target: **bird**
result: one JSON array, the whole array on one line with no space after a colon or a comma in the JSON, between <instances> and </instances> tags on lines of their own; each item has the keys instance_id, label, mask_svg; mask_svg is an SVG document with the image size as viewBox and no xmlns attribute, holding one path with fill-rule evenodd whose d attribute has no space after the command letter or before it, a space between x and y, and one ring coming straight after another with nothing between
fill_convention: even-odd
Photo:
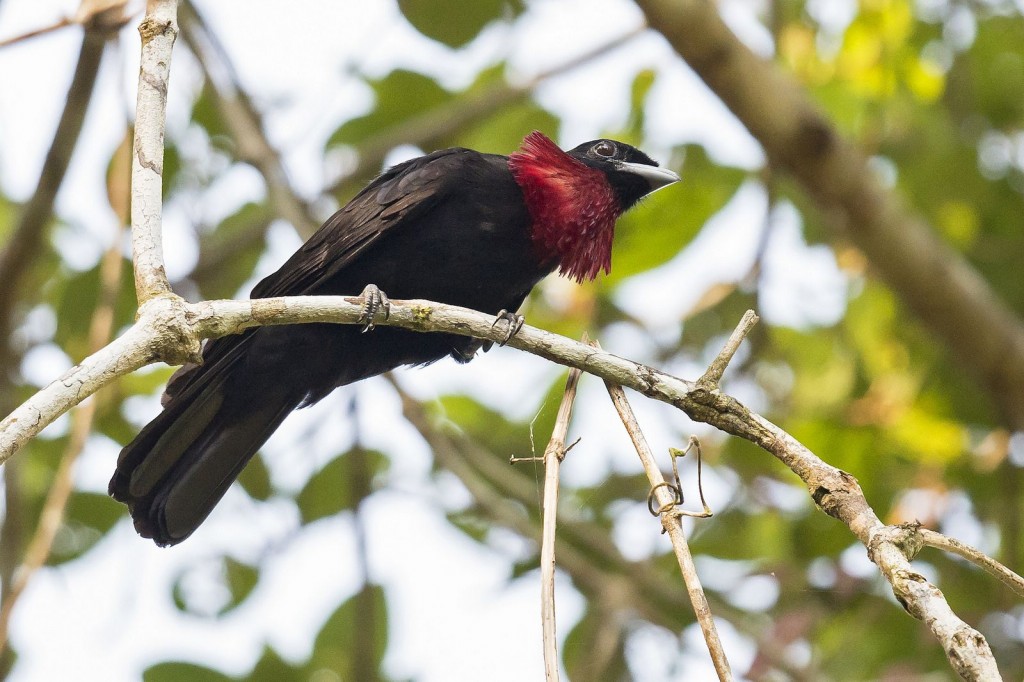
<instances>
[{"instance_id":1,"label":"bird","mask_svg":"<svg viewBox=\"0 0 1024 682\"><path fill-rule=\"evenodd\" d=\"M388 309L389 297L426 299L492 314L508 323L508 338L517 331L523 319L515 313L538 281L555 272L581 283L610 271L615 221L648 194L680 178L631 145L609 139L592 140L565 152L540 131L533 131L508 157L452 147L399 163L382 173L332 216L280 268L252 288L252 299L296 295L350 295L361 290L366 300L362 325L310 324L259 327L206 342L200 364L185 364L170 377L161 401L163 410L121 450L109 487L110 496L128 506L137 533L161 546L177 545L199 528L246 464L293 410L316 403L337 388L407 365L427 365L448 356L466 363L486 344L480 340L444 333L420 333L383 325L373 330L375 315Z\"/></svg>"}]
</instances>

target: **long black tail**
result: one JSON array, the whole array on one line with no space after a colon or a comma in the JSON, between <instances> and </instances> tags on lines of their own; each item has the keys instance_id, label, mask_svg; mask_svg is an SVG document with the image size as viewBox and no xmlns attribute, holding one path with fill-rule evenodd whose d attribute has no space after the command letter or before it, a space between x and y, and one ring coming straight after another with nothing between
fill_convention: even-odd
<instances>
[{"instance_id":1,"label":"long black tail","mask_svg":"<svg viewBox=\"0 0 1024 682\"><path fill-rule=\"evenodd\" d=\"M178 383L172 378L163 412L149 424L121 451L108 491L116 499L128 505L137 531L162 546L174 545L186 539L205 519L246 464L286 417L301 401L302 396L274 377L254 373L247 365L243 344L234 343L231 350L214 358L207 352L207 364L191 369Z\"/></svg>"}]
</instances>

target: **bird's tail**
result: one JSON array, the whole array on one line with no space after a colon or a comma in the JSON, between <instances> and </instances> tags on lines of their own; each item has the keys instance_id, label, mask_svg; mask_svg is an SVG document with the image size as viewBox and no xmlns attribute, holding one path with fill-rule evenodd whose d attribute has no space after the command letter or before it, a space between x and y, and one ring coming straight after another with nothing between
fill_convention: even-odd
<instances>
[{"instance_id":1,"label":"bird's tail","mask_svg":"<svg viewBox=\"0 0 1024 682\"><path fill-rule=\"evenodd\" d=\"M255 375L246 366L244 353L230 352L205 365L191 369L183 388L173 392L175 379L170 382L163 412L148 425L121 451L108 491L115 499L128 504L137 532L163 546L174 545L186 539L205 519L247 463L285 418L302 399L287 387Z\"/></svg>"}]
</instances>

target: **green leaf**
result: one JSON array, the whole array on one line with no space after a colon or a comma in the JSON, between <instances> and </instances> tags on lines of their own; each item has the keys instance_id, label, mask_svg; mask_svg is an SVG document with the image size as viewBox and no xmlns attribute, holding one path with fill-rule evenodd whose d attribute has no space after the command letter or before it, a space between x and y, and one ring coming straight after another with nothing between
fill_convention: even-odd
<instances>
[{"instance_id":1,"label":"green leaf","mask_svg":"<svg viewBox=\"0 0 1024 682\"><path fill-rule=\"evenodd\" d=\"M115 523L125 516L125 508L107 495L87 492L75 491L69 499L63 526L55 539L52 553L48 559L48 564L55 565L77 558L87 551L108 532Z\"/></svg>"},{"instance_id":2,"label":"green leaf","mask_svg":"<svg viewBox=\"0 0 1024 682\"><path fill-rule=\"evenodd\" d=\"M265 647L263 654L246 679L250 682L306 682L317 679L314 675L315 671L309 669L308 665L297 667L291 665L280 657L275 650L270 647Z\"/></svg>"},{"instance_id":3,"label":"green leaf","mask_svg":"<svg viewBox=\"0 0 1024 682\"><path fill-rule=\"evenodd\" d=\"M144 671L143 676L144 682L180 682L184 681L193 682L231 682L232 678L218 671L195 664L180 662L165 662L152 666Z\"/></svg>"},{"instance_id":4,"label":"green leaf","mask_svg":"<svg viewBox=\"0 0 1024 682\"><path fill-rule=\"evenodd\" d=\"M511 3L501 0L475 0L468 2L461 0L399 0L399 8L408 21L422 34L453 48L461 47L474 39L488 23L512 14L512 10L522 11L520 2Z\"/></svg>"},{"instance_id":5,"label":"green leaf","mask_svg":"<svg viewBox=\"0 0 1024 682\"><path fill-rule=\"evenodd\" d=\"M89 330L98 299L100 287L99 276L99 263L93 268L84 272L62 275L48 292L48 298L56 313L57 325L54 340L74 361L89 355ZM124 263L115 308L114 330L129 324L134 320L136 303L132 268L130 263Z\"/></svg>"},{"instance_id":6,"label":"green leaf","mask_svg":"<svg viewBox=\"0 0 1024 682\"><path fill-rule=\"evenodd\" d=\"M357 448L344 453L330 462L309 480L296 499L302 520L304 524L348 510L354 510L362 500L372 492L374 479L386 473L390 465L389 457L379 451Z\"/></svg>"},{"instance_id":7,"label":"green leaf","mask_svg":"<svg viewBox=\"0 0 1024 682\"><path fill-rule=\"evenodd\" d=\"M243 283L251 277L257 263L265 248L265 233L275 216L266 203L250 203L243 205L233 214L224 219L216 228L202 235L200 239L200 259L191 276L207 299L228 298L235 296Z\"/></svg>"},{"instance_id":8,"label":"green leaf","mask_svg":"<svg viewBox=\"0 0 1024 682\"><path fill-rule=\"evenodd\" d=\"M373 110L366 115L347 121L331 135L326 145L328 149L341 145L356 145L365 139L425 111L429 110L451 99L453 95L443 88L433 79L422 74L398 68L379 80L369 82L374 92L376 102Z\"/></svg>"},{"instance_id":9,"label":"green leaf","mask_svg":"<svg viewBox=\"0 0 1024 682\"><path fill-rule=\"evenodd\" d=\"M231 594L231 602L220 612L223 614L240 605L252 592L258 583L260 572L258 567L243 563L230 557L226 557L224 561L225 579Z\"/></svg>"},{"instance_id":10,"label":"green leaf","mask_svg":"<svg viewBox=\"0 0 1024 682\"><path fill-rule=\"evenodd\" d=\"M333 671L342 680L381 680L386 679L381 670L381 665L388 640L387 620L388 616L384 591L379 585L365 585L362 590L346 601L329 617L317 636L308 669Z\"/></svg>"},{"instance_id":11,"label":"green leaf","mask_svg":"<svg viewBox=\"0 0 1024 682\"><path fill-rule=\"evenodd\" d=\"M262 455L257 454L245 467L238 478L239 483L251 498L262 501L268 500L273 491L270 479L270 474Z\"/></svg>"},{"instance_id":12,"label":"green leaf","mask_svg":"<svg viewBox=\"0 0 1024 682\"><path fill-rule=\"evenodd\" d=\"M1024 124L1024 99L1020 96L1024 89L1024 20L1019 16L994 16L978 22L977 34L971 48L959 55L950 74L949 87L951 104L964 116L980 114L988 118L991 126L1003 129Z\"/></svg>"}]
</instances>

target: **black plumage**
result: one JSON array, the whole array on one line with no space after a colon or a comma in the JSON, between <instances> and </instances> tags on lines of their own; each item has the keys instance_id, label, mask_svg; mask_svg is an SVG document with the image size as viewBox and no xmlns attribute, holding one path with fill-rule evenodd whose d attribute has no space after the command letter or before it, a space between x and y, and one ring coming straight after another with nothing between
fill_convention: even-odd
<instances>
[{"instance_id":1,"label":"black plumage","mask_svg":"<svg viewBox=\"0 0 1024 682\"><path fill-rule=\"evenodd\" d=\"M447 334L421 334L383 326L365 334L355 325L310 324L259 328L208 342L202 365L182 367L171 379L163 399L164 410L123 449L110 485L110 495L128 504L139 533L162 545L174 545L189 536L203 521L253 455L293 409L319 401L337 387L405 365L430 363L448 355L467 362L479 346L478 340ZM459 148L444 150L403 163L382 174L326 222L279 270L262 281L252 290L252 298L293 295L354 295L372 282L390 297L434 300L496 314L502 309L515 311L539 280L564 263L537 245L538 200L524 199L524 173L510 170L509 158ZM616 195L617 215L654 187L671 182L668 171L651 168L668 175L637 180L636 173L625 172L624 183L606 183L602 191ZM629 146L615 143L621 159L652 167L657 164ZM591 149L594 142L572 151ZM617 192L628 192L624 202Z\"/></svg>"}]
</instances>

